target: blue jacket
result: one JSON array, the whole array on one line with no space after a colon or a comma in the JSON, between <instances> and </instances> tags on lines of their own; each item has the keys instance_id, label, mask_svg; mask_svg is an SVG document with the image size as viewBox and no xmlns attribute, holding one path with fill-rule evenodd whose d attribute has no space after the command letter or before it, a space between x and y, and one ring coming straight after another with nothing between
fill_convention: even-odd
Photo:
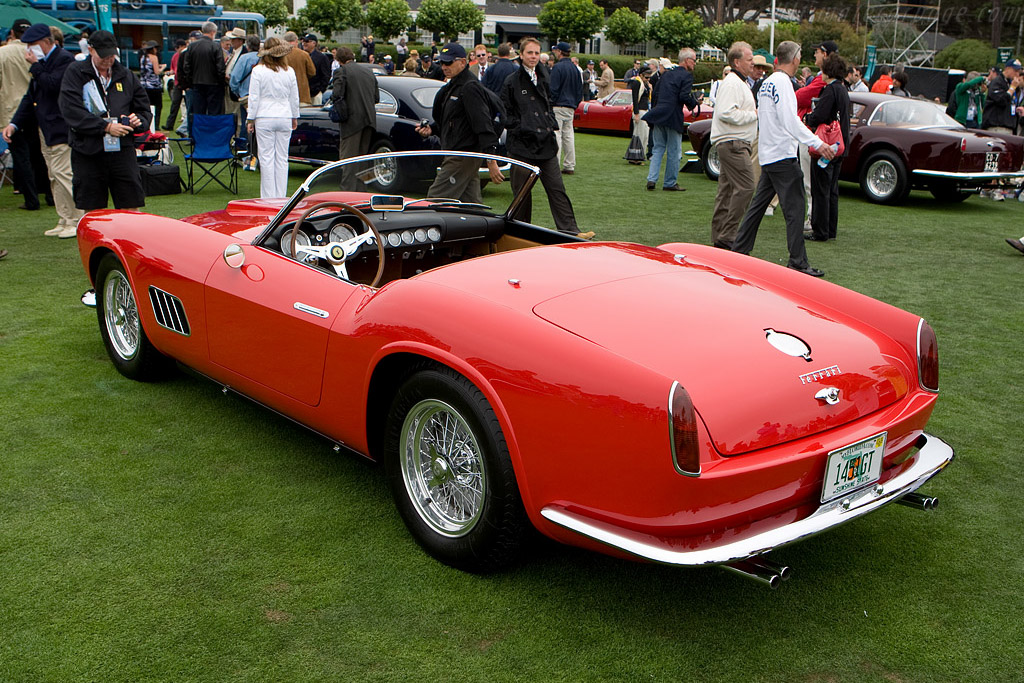
<instances>
[{"instance_id":1,"label":"blue jacket","mask_svg":"<svg viewBox=\"0 0 1024 683\"><path fill-rule=\"evenodd\" d=\"M553 107L568 107L575 109L583 99L583 89L582 76L577 68L568 57L559 60L551 70L550 85L551 103Z\"/></svg>"},{"instance_id":2,"label":"blue jacket","mask_svg":"<svg viewBox=\"0 0 1024 683\"><path fill-rule=\"evenodd\" d=\"M513 60L504 58L499 60L484 73L483 84L494 93L499 94L505 81L509 75L517 71L519 67Z\"/></svg>"},{"instance_id":3,"label":"blue jacket","mask_svg":"<svg viewBox=\"0 0 1024 683\"><path fill-rule=\"evenodd\" d=\"M676 68L664 72L659 79L652 96L652 108L642 117L649 125L667 127L682 133L685 129L682 107L685 105L691 109L695 109L698 103L692 94L693 75L686 69L678 65Z\"/></svg>"},{"instance_id":4,"label":"blue jacket","mask_svg":"<svg viewBox=\"0 0 1024 683\"><path fill-rule=\"evenodd\" d=\"M237 60L232 70L229 85L230 90L236 94L240 99L248 96L250 79L253 68L259 60L258 51L243 53Z\"/></svg>"},{"instance_id":5,"label":"blue jacket","mask_svg":"<svg viewBox=\"0 0 1024 683\"><path fill-rule=\"evenodd\" d=\"M71 53L55 45L50 54L30 67L31 79L29 87L11 121L19 130L31 124L34 118L42 132L47 146L68 144L68 126L61 113L58 104L62 81L67 67L75 61Z\"/></svg>"}]
</instances>

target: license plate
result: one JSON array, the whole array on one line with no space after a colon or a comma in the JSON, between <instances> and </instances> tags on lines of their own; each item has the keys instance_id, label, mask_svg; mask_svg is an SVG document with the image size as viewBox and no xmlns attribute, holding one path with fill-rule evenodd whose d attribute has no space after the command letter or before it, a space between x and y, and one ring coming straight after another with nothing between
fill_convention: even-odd
<instances>
[{"instance_id":1,"label":"license plate","mask_svg":"<svg viewBox=\"0 0 1024 683\"><path fill-rule=\"evenodd\" d=\"M987 172L998 172L998 165L999 153L986 153L985 170Z\"/></svg>"},{"instance_id":2,"label":"license plate","mask_svg":"<svg viewBox=\"0 0 1024 683\"><path fill-rule=\"evenodd\" d=\"M880 476L887 434L884 432L861 441L830 452L826 464L821 502L826 502L875 482Z\"/></svg>"}]
</instances>

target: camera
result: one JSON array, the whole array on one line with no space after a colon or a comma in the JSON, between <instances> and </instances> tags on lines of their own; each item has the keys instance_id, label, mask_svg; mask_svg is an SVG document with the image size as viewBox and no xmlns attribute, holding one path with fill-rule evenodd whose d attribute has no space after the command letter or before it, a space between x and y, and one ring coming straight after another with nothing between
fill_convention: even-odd
<instances>
[{"instance_id":1,"label":"camera","mask_svg":"<svg viewBox=\"0 0 1024 683\"><path fill-rule=\"evenodd\" d=\"M427 128L431 127L430 126L430 121L424 118L420 120L420 127Z\"/></svg>"},{"instance_id":2,"label":"camera","mask_svg":"<svg viewBox=\"0 0 1024 683\"><path fill-rule=\"evenodd\" d=\"M126 115L119 116L118 122L122 125L132 127L132 125L130 122L130 117Z\"/></svg>"}]
</instances>

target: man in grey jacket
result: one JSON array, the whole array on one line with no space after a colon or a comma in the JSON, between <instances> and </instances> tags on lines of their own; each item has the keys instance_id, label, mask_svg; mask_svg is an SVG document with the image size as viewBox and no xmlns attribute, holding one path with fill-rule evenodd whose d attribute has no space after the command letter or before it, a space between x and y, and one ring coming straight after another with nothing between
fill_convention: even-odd
<instances>
[{"instance_id":1,"label":"man in grey jacket","mask_svg":"<svg viewBox=\"0 0 1024 683\"><path fill-rule=\"evenodd\" d=\"M337 57L340 64L334 75L332 83L332 106L338 118L340 135L339 160L368 154L376 121L375 105L380 101L378 84L372 71L358 64L351 48L343 46L337 50ZM357 170L353 165L344 168L343 189L353 191L361 191L356 175Z\"/></svg>"}]
</instances>

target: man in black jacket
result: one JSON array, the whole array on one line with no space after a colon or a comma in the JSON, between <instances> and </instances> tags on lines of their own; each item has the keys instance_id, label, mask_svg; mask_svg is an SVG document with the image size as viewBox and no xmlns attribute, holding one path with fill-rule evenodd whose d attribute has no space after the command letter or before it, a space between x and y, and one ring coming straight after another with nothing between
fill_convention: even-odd
<instances>
[{"instance_id":1,"label":"man in black jacket","mask_svg":"<svg viewBox=\"0 0 1024 683\"><path fill-rule=\"evenodd\" d=\"M313 104L321 104L320 96L327 91L330 86L332 74L331 69L331 59L324 53L319 50L317 37L312 34L307 34L302 38L301 46L310 56L316 71L315 76L309 79L310 96Z\"/></svg>"},{"instance_id":2,"label":"man in black jacket","mask_svg":"<svg viewBox=\"0 0 1024 683\"><path fill-rule=\"evenodd\" d=\"M20 129L31 129L33 120L38 124L42 151L46 164L58 219L57 226L45 231L45 235L66 238L75 237L78 221L84 213L75 208L72 191L71 149L68 145L68 128L57 105L62 81L67 67L75 61L72 55L54 42L48 24L38 23L26 29L21 39L28 47L26 54L32 79L11 122L3 131L3 138L10 143L12 133Z\"/></svg>"},{"instance_id":3,"label":"man in black jacket","mask_svg":"<svg viewBox=\"0 0 1024 683\"><path fill-rule=\"evenodd\" d=\"M185 64L180 72L184 87L193 91L189 106L189 114L220 115L224 113L224 97L226 65L223 51L218 42L214 41L217 31L217 24L208 21L201 26L202 36L190 44L181 57Z\"/></svg>"},{"instance_id":4,"label":"man in black jacket","mask_svg":"<svg viewBox=\"0 0 1024 683\"><path fill-rule=\"evenodd\" d=\"M463 47L456 43L450 43L441 49L438 58L448 83L436 93L433 105L433 124L415 128L421 136L439 135L442 149L447 150L495 154L499 138L495 133L489 97L483 85L467 68L467 56ZM480 203L479 157L446 156L426 196L452 198L471 203ZM497 184L504 180L495 160L487 162L491 180Z\"/></svg>"},{"instance_id":5,"label":"man in black jacket","mask_svg":"<svg viewBox=\"0 0 1024 683\"><path fill-rule=\"evenodd\" d=\"M495 94L499 94L504 83L508 76L519 68L517 64L511 58L511 45L506 42L499 45L497 49L498 61L486 70L482 83Z\"/></svg>"},{"instance_id":6,"label":"man in black jacket","mask_svg":"<svg viewBox=\"0 0 1024 683\"><path fill-rule=\"evenodd\" d=\"M117 50L114 35L108 31L98 30L89 37L89 59L74 62L67 68L61 87L59 102L60 110L69 128L75 205L84 211L107 208L109 192L117 209L136 210L146 203L135 152L133 133L148 130L152 119L148 96L137 77L115 58Z\"/></svg>"},{"instance_id":7,"label":"man in black jacket","mask_svg":"<svg viewBox=\"0 0 1024 683\"><path fill-rule=\"evenodd\" d=\"M987 130L1013 134L1016 114L1013 104L1015 90L1024 86L1024 80L1021 76L1021 63L1016 59L1010 59L1006 63L1001 74L996 76L988 83L986 100L983 111L982 128Z\"/></svg>"},{"instance_id":8,"label":"man in black jacket","mask_svg":"<svg viewBox=\"0 0 1024 683\"><path fill-rule=\"evenodd\" d=\"M524 38L520 43L522 67L508 75L500 92L505 112L505 123L507 131L506 145L510 157L538 166L540 170L540 180L545 189L556 228L562 232L587 238L594 237L593 231L581 234L577 225L572 205L565 191L559 168L556 134L558 127L550 100L549 77L545 70L536 68L540 59L541 45L535 38ZM511 169L512 193L516 196L529 177L529 171L513 165ZM528 223L531 219L532 205L531 196L527 195L515 217Z\"/></svg>"},{"instance_id":9,"label":"man in black jacket","mask_svg":"<svg viewBox=\"0 0 1024 683\"><path fill-rule=\"evenodd\" d=\"M340 46L336 52L340 66L336 69L331 87L331 101L339 121L340 142L339 147L339 160L368 154L376 123L376 104L380 101L379 90L376 77L372 71L356 62L354 52L346 46ZM357 168L352 165L343 167L342 189L360 192L366 188L359 185L356 179Z\"/></svg>"},{"instance_id":10,"label":"man in black jacket","mask_svg":"<svg viewBox=\"0 0 1024 683\"><path fill-rule=\"evenodd\" d=\"M653 191L659 176L662 158L666 158L666 165L663 186L664 191L684 191L676 184L681 158L681 141L685 127L682 106L695 110L700 102L692 95L693 71L696 61L695 51L690 48L682 48L679 53L679 65L673 68L670 62L663 64L664 71L652 95L652 107L643 117L651 128L652 154L646 188Z\"/></svg>"},{"instance_id":11,"label":"man in black jacket","mask_svg":"<svg viewBox=\"0 0 1024 683\"><path fill-rule=\"evenodd\" d=\"M443 70L438 64L433 62L431 54L425 53L420 58L420 63L415 72L421 77L441 81L445 81L445 76Z\"/></svg>"}]
</instances>

